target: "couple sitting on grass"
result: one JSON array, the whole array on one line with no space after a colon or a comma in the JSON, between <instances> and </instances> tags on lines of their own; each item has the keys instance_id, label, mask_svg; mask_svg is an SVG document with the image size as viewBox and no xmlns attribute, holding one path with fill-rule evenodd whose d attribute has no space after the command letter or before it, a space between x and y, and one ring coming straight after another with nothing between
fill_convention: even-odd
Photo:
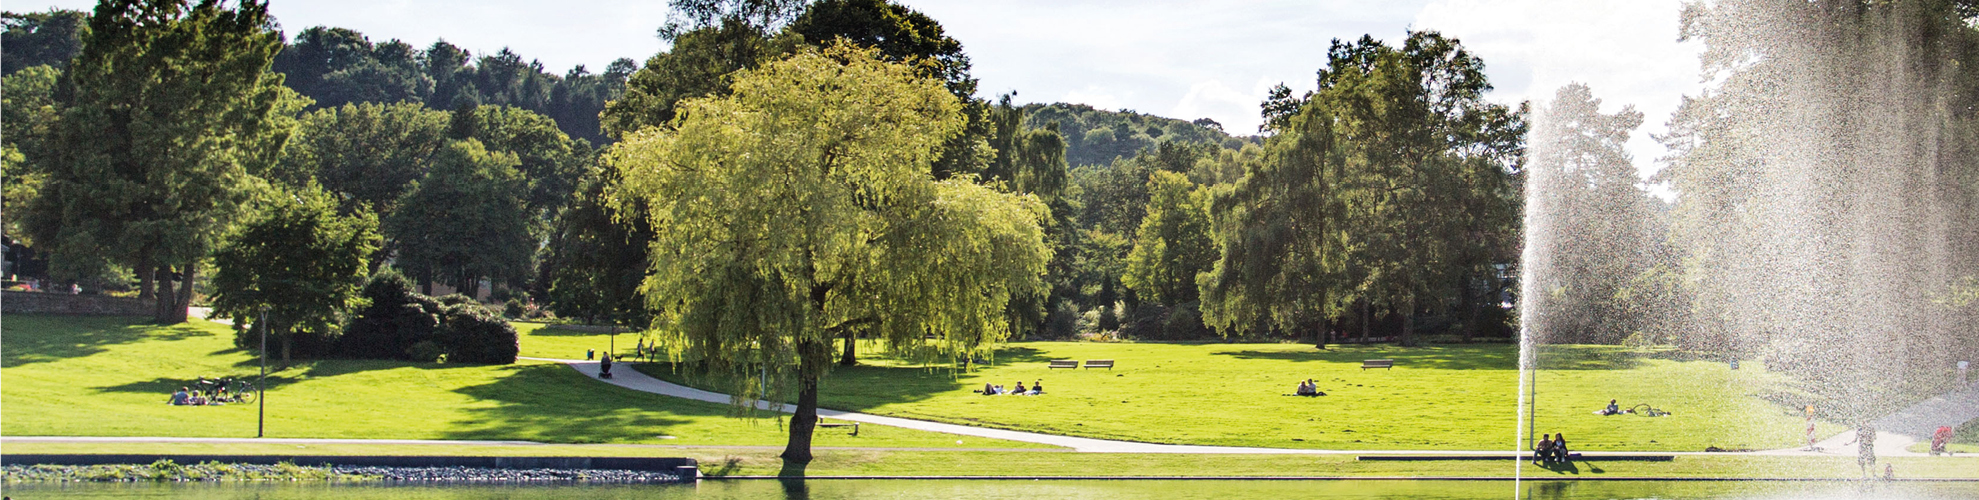
<instances>
[{"instance_id":1,"label":"couple sitting on grass","mask_svg":"<svg viewBox=\"0 0 1979 500\"><path fill-rule=\"evenodd\" d=\"M986 384L984 388L980 392L985 395L1039 395L1043 394L1041 379L1037 381L1028 390L1019 380L1014 390L1009 390L1000 385Z\"/></svg>"},{"instance_id":2,"label":"couple sitting on grass","mask_svg":"<svg viewBox=\"0 0 1979 500\"><path fill-rule=\"evenodd\" d=\"M182 387L173 394L167 404L182 406L188 405L193 406L222 405L226 402L238 401L238 399L227 394L226 388L218 389L210 399L197 391L189 391L187 387Z\"/></svg>"},{"instance_id":3,"label":"couple sitting on grass","mask_svg":"<svg viewBox=\"0 0 1979 500\"><path fill-rule=\"evenodd\" d=\"M1299 384L1294 395L1301 396L1323 396L1327 394L1318 390L1315 382L1311 379L1307 379Z\"/></svg>"},{"instance_id":4,"label":"couple sitting on grass","mask_svg":"<svg viewBox=\"0 0 1979 500\"><path fill-rule=\"evenodd\" d=\"M1542 440L1534 447L1534 463L1546 462L1550 463L1561 462L1567 462L1571 456L1564 434L1552 435L1542 435Z\"/></svg>"}]
</instances>

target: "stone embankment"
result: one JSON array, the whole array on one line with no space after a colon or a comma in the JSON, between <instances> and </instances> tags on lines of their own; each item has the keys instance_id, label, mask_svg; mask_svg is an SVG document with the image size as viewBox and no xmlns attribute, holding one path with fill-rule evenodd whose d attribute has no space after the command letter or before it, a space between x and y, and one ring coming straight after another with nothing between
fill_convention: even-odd
<instances>
[{"instance_id":1,"label":"stone embankment","mask_svg":"<svg viewBox=\"0 0 1979 500\"><path fill-rule=\"evenodd\" d=\"M102 465L9 465L0 470L0 476L7 483L30 482L216 482L239 481L309 481L364 482L368 481L462 483L575 483L660 484L692 482L679 473L660 471L590 469L520 469L452 466L410 467L333 465L320 467L297 466L292 464L247 464L211 462L187 465L163 461L147 465L108 464Z\"/></svg>"}]
</instances>

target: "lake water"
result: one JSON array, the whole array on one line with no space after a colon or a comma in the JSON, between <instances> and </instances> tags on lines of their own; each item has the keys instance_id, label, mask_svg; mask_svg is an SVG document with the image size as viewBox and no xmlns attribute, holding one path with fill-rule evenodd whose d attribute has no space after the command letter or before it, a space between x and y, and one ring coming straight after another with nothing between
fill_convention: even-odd
<instances>
[{"instance_id":1,"label":"lake water","mask_svg":"<svg viewBox=\"0 0 1979 500\"><path fill-rule=\"evenodd\" d=\"M463 500L588 499L712 500L717 499L1032 499L1158 499L1297 498L1340 499L1408 498L1454 500L1527 498L1536 499L1808 499L1824 500L1869 499L1944 500L1979 498L1979 483L1802 483L1622 481L1526 482L1517 486L1505 481L1134 481L896 480L817 480L789 484L771 480L704 481L696 485L528 485L486 486L275 484L84 483L4 485L4 494L15 500L117 498L247 500L322 499L456 499Z\"/></svg>"}]
</instances>

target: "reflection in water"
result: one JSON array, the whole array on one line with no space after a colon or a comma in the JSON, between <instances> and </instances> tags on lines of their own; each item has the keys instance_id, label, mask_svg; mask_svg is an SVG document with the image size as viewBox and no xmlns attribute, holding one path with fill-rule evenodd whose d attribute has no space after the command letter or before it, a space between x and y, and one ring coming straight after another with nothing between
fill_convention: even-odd
<instances>
[{"instance_id":1,"label":"reflection in water","mask_svg":"<svg viewBox=\"0 0 1979 500\"><path fill-rule=\"evenodd\" d=\"M253 484L6 484L6 495L22 499L66 498L75 499L141 498L146 499L284 500L297 499L403 500L416 499L461 500L599 498L646 500L715 500L776 498L830 500L871 499L1018 499L1043 498L1172 499L1281 498L1355 499L1406 498L1441 500L1504 500L1510 481L1203 481L835 480L708 480L695 485L586 485L436 486ZM1551 481L1524 481L1519 496L1535 499L1665 499L1836 500L1869 499L1944 500L1979 498L1979 483L1833 482L1799 483L1751 482Z\"/></svg>"}]
</instances>

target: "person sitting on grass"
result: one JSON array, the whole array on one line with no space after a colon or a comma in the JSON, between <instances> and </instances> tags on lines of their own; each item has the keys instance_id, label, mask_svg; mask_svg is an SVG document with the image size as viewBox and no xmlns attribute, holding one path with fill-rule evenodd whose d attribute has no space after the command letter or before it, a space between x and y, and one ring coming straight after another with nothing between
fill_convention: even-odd
<instances>
[{"instance_id":1,"label":"person sitting on grass","mask_svg":"<svg viewBox=\"0 0 1979 500\"><path fill-rule=\"evenodd\" d=\"M1544 434L1539 442L1534 446L1533 463L1550 462L1552 451L1553 442L1550 434Z\"/></svg>"},{"instance_id":2,"label":"person sitting on grass","mask_svg":"<svg viewBox=\"0 0 1979 500\"><path fill-rule=\"evenodd\" d=\"M1310 396L1314 388L1309 379L1300 382L1295 390L1295 395L1300 396Z\"/></svg>"},{"instance_id":3,"label":"person sitting on grass","mask_svg":"<svg viewBox=\"0 0 1979 500\"><path fill-rule=\"evenodd\" d=\"M1571 457L1571 453L1563 433L1554 434L1553 447L1553 457L1555 462L1565 462L1569 461Z\"/></svg>"},{"instance_id":4,"label":"person sitting on grass","mask_svg":"<svg viewBox=\"0 0 1979 500\"><path fill-rule=\"evenodd\" d=\"M1016 383L1016 387L1013 394L1018 395L1024 395L1028 393L1028 389L1020 381Z\"/></svg>"},{"instance_id":5,"label":"person sitting on grass","mask_svg":"<svg viewBox=\"0 0 1979 500\"><path fill-rule=\"evenodd\" d=\"M1041 395L1043 392L1041 379L1038 379L1031 388L1029 395Z\"/></svg>"},{"instance_id":6,"label":"person sitting on grass","mask_svg":"<svg viewBox=\"0 0 1979 500\"><path fill-rule=\"evenodd\" d=\"M196 390L192 392L191 397L188 402L189 405L198 406L203 406L208 404L208 399L202 395L203 394Z\"/></svg>"},{"instance_id":7,"label":"person sitting on grass","mask_svg":"<svg viewBox=\"0 0 1979 500\"><path fill-rule=\"evenodd\" d=\"M190 395L186 387L181 387L178 391L172 394L168 404L177 406L188 405L190 404Z\"/></svg>"},{"instance_id":8,"label":"person sitting on grass","mask_svg":"<svg viewBox=\"0 0 1979 500\"><path fill-rule=\"evenodd\" d=\"M1603 409L1595 413L1600 415L1607 416L1621 414L1622 412L1619 408L1616 400L1611 399L1610 403Z\"/></svg>"}]
</instances>

